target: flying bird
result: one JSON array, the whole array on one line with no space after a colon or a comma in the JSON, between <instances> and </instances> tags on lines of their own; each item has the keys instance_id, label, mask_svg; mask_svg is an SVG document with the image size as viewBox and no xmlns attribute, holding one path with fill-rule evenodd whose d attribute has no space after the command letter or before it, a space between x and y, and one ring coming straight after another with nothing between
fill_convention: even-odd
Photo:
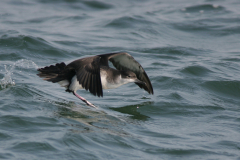
<instances>
[{"instance_id":1,"label":"flying bird","mask_svg":"<svg viewBox=\"0 0 240 160\"><path fill-rule=\"evenodd\" d=\"M112 89L128 83L133 82L141 88L145 90L150 94L153 94L153 88L148 76L142 66L129 54L125 52L118 52L116 53L112 53L104 54L78 59L66 65L64 62L53 65L47 66L43 68L38 69L39 73L37 75L47 81L55 83L59 83L61 86L66 88L66 91L72 93L88 105L96 108L96 106L91 103L84 98L77 94L76 91L80 89L84 89L88 91L94 95L99 97L103 97L103 89ZM111 62L116 69L109 67L109 61Z\"/></svg>"}]
</instances>

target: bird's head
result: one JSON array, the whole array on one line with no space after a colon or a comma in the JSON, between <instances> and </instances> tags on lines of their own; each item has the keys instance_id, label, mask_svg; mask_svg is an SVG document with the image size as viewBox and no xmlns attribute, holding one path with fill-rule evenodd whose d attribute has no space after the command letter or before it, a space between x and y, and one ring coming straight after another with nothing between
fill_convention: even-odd
<instances>
[{"instance_id":1,"label":"bird's head","mask_svg":"<svg viewBox=\"0 0 240 160\"><path fill-rule=\"evenodd\" d=\"M140 84L145 84L145 82L139 80L134 72L130 71L121 71L121 76L122 80L126 83L133 82Z\"/></svg>"}]
</instances>

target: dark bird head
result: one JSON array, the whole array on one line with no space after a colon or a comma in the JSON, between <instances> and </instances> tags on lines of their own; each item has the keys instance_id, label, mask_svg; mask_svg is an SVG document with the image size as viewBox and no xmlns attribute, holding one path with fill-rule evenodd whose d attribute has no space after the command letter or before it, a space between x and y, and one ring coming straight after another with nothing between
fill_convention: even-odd
<instances>
[{"instance_id":1,"label":"dark bird head","mask_svg":"<svg viewBox=\"0 0 240 160\"><path fill-rule=\"evenodd\" d=\"M145 82L140 81L137 77L135 73L131 71L121 71L121 79L125 85L127 83L134 82L140 84L145 84Z\"/></svg>"}]
</instances>

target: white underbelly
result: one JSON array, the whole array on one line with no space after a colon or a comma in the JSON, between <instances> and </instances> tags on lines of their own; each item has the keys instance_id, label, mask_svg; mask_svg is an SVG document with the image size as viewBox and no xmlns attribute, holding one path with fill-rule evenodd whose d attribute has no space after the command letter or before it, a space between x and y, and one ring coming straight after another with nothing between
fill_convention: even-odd
<instances>
[{"instance_id":1,"label":"white underbelly","mask_svg":"<svg viewBox=\"0 0 240 160\"><path fill-rule=\"evenodd\" d=\"M113 89L119 87L120 85L119 86L115 84L107 83L107 81L105 77L102 77L101 80L102 85L102 89Z\"/></svg>"},{"instance_id":2,"label":"white underbelly","mask_svg":"<svg viewBox=\"0 0 240 160\"><path fill-rule=\"evenodd\" d=\"M117 88L123 84L121 84L117 85L117 84L113 82L111 83L107 81L106 71L105 73L105 71L101 71L100 73L101 75L101 79L102 89L112 89Z\"/></svg>"},{"instance_id":3,"label":"white underbelly","mask_svg":"<svg viewBox=\"0 0 240 160\"><path fill-rule=\"evenodd\" d=\"M80 89L83 89L82 85L81 85L77 79L76 75L72 78L71 83L70 87L69 85L69 90L76 91Z\"/></svg>"},{"instance_id":4,"label":"white underbelly","mask_svg":"<svg viewBox=\"0 0 240 160\"><path fill-rule=\"evenodd\" d=\"M118 87L122 85L121 83L117 84L113 83L109 83L107 80L107 77L105 71L102 71L101 69L100 76L101 74L101 79L102 89L113 89ZM76 75L72 78L71 83L70 87L69 85L69 90L76 91L80 89L83 89L82 85L81 85L77 79ZM65 86L63 87L67 86L65 82ZM63 86L62 84L61 86Z\"/></svg>"}]
</instances>

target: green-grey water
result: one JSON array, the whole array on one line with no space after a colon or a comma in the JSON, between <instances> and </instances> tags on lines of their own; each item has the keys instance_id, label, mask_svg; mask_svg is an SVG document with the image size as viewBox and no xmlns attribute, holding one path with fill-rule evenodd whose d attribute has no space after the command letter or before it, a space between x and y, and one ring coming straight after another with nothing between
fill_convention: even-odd
<instances>
[{"instance_id":1,"label":"green-grey water","mask_svg":"<svg viewBox=\"0 0 240 160\"><path fill-rule=\"evenodd\" d=\"M105 0L94 1L74 0L1 0L0 7L0 159L169 159L223 159L240 159L240 9L240 2L236 0L201 0L197 1L185 0L180 1L154 0L109 1ZM69 62L77 58L119 51L125 51L131 54L145 69L152 83L154 90L154 95L150 95L134 84L128 84L116 89L104 90L103 98L96 97L84 90L77 92L98 107L98 109L88 107L73 95L66 92L59 85L44 81L36 75L38 68L61 62Z\"/></svg>"}]
</instances>

